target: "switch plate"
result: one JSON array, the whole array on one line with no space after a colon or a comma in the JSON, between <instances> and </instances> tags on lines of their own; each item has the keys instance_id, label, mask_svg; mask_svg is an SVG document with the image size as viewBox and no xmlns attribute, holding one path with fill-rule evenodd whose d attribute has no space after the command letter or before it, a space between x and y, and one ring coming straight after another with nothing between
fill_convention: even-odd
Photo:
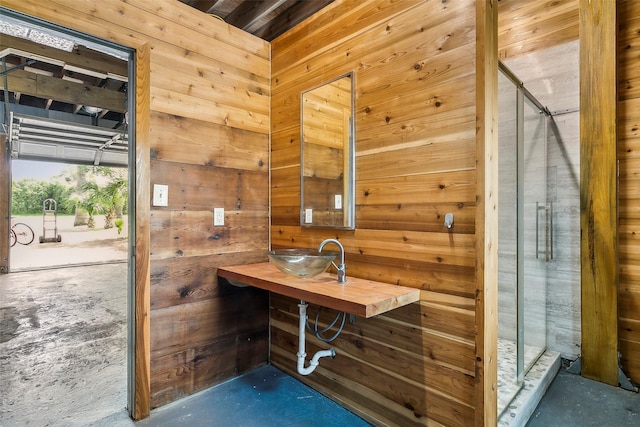
<instances>
[{"instance_id":1,"label":"switch plate","mask_svg":"<svg viewBox=\"0 0 640 427\"><path fill-rule=\"evenodd\" d=\"M224 208L214 208L214 226L223 226L224 224Z\"/></svg>"},{"instance_id":2,"label":"switch plate","mask_svg":"<svg viewBox=\"0 0 640 427\"><path fill-rule=\"evenodd\" d=\"M153 206L168 206L168 185L154 184L153 193Z\"/></svg>"},{"instance_id":3,"label":"switch plate","mask_svg":"<svg viewBox=\"0 0 640 427\"><path fill-rule=\"evenodd\" d=\"M312 223L312 209L305 209L305 223L310 224L308 223Z\"/></svg>"},{"instance_id":4,"label":"switch plate","mask_svg":"<svg viewBox=\"0 0 640 427\"><path fill-rule=\"evenodd\" d=\"M334 208L337 209L342 209L342 197L340 194L336 194L334 197Z\"/></svg>"}]
</instances>

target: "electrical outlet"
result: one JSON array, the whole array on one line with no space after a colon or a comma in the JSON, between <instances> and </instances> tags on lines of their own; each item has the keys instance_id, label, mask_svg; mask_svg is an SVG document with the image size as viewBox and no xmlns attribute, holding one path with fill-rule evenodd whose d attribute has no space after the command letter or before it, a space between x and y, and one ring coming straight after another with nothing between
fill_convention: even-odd
<instances>
[{"instance_id":1,"label":"electrical outlet","mask_svg":"<svg viewBox=\"0 0 640 427\"><path fill-rule=\"evenodd\" d=\"M312 223L312 209L305 209L305 223L309 224Z\"/></svg>"},{"instance_id":2,"label":"electrical outlet","mask_svg":"<svg viewBox=\"0 0 640 427\"><path fill-rule=\"evenodd\" d=\"M224 208L214 208L214 226L223 226L224 224Z\"/></svg>"},{"instance_id":3,"label":"electrical outlet","mask_svg":"<svg viewBox=\"0 0 640 427\"><path fill-rule=\"evenodd\" d=\"M340 194L336 194L334 197L334 208L337 209L342 209L342 197Z\"/></svg>"},{"instance_id":4,"label":"electrical outlet","mask_svg":"<svg viewBox=\"0 0 640 427\"><path fill-rule=\"evenodd\" d=\"M168 206L168 185L154 184L153 191L153 206Z\"/></svg>"}]
</instances>

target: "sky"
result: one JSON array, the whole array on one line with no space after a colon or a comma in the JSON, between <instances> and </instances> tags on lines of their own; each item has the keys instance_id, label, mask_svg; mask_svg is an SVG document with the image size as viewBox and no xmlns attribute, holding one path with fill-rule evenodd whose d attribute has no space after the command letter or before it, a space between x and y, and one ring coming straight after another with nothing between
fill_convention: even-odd
<instances>
[{"instance_id":1,"label":"sky","mask_svg":"<svg viewBox=\"0 0 640 427\"><path fill-rule=\"evenodd\" d=\"M20 160L12 159L12 181L18 181L27 178L31 178L37 180L48 180L57 175L58 175L68 168L74 168L74 165L59 163L55 163L39 161Z\"/></svg>"}]
</instances>

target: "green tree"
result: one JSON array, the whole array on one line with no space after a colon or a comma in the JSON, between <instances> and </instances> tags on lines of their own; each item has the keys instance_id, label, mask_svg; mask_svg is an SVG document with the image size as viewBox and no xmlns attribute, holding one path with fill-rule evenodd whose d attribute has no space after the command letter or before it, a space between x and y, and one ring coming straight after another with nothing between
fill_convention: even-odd
<instances>
[{"instance_id":1,"label":"green tree","mask_svg":"<svg viewBox=\"0 0 640 427\"><path fill-rule=\"evenodd\" d=\"M89 216L90 228L95 227L94 214L101 213L105 213L105 229L111 228L115 225L113 221L115 217L121 218L124 210L126 209L128 192L127 169L116 169L105 167L97 167L93 172L92 176L88 177L82 188L83 196L78 204L82 209L86 210ZM101 181L100 185L97 181Z\"/></svg>"},{"instance_id":2,"label":"green tree","mask_svg":"<svg viewBox=\"0 0 640 427\"><path fill-rule=\"evenodd\" d=\"M81 203L83 196L83 187L87 180L87 176L90 171L90 166L81 165L66 171L64 175L64 178L74 189L69 201L73 204L73 209L75 214L74 221L74 226L87 225L89 217L87 211L81 207Z\"/></svg>"},{"instance_id":3,"label":"green tree","mask_svg":"<svg viewBox=\"0 0 640 427\"><path fill-rule=\"evenodd\" d=\"M12 185L12 213L18 215L30 215L42 213L43 205L44 200L50 198L56 200L58 213L65 214L72 213L73 205L70 200L73 189L58 182L48 182L27 178L19 181L14 181Z\"/></svg>"},{"instance_id":4,"label":"green tree","mask_svg":"<svg viewBox=\"0 0 640 427\"><path fill-rule=\"evenodd\" d=\"M87 212L88 215L87 228L95 228L95 220L94 215L104 212L106 203L100 187L95 182L89 181L84 184L82 188L84 195L77 203L77 206Z\"/></svg>"}]
</instances>

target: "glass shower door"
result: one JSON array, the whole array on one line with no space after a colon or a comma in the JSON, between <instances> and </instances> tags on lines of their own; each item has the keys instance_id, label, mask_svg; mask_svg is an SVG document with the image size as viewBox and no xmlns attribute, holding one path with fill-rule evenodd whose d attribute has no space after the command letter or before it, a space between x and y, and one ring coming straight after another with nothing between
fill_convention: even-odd
<instances>
[{"instance_id":1,"label":"glass shower door","mask_svg":"<svg viewBox=\"0 0 640 427\"><path fill-rule=\"evenodd\" d=\"M519 192L520 198L519 214L522 222L522 229L519 234L519 257L521 290L519 290L519 322L522 326L521 337L519 341L519 352L522 356L523 369L519 370L523 377L546 348L546 300L547 266L553 258L553 204L547 201L547 116L523 93L521 108L522 134L519 155L520 187Z\"/></svg>"},{"instance_id":2,"label":"glass shower door","mask_svg":"<svg viewBox=\"0 0 640 427\"><path fill-rule=\"evenodd\" d=\"M499 73L499 94L498 98L499 108L499 157L499 204L498 208L499 222L498 253L498 415L506 408L522 387L522 380L519 381L518 362L518 247L518 114L518 89L509 78L502 73Z\"/></svg>"},{"instance_id":3,"label":"glass shower door","mask_svg":"<svg viewBox=\"0 0 640 427\"><path fill-rule=\"evenodd\" d=\"M547 201L547 147L546 134L547 118L544 110L509 71L501 65L499 76L499 193L498 288L498 407L499 413L504 409L523 386L525 374L546 348L546 298L547 266L553 257L553 239L552 230L553 206Z\"/></svg>"}]
</instances>

